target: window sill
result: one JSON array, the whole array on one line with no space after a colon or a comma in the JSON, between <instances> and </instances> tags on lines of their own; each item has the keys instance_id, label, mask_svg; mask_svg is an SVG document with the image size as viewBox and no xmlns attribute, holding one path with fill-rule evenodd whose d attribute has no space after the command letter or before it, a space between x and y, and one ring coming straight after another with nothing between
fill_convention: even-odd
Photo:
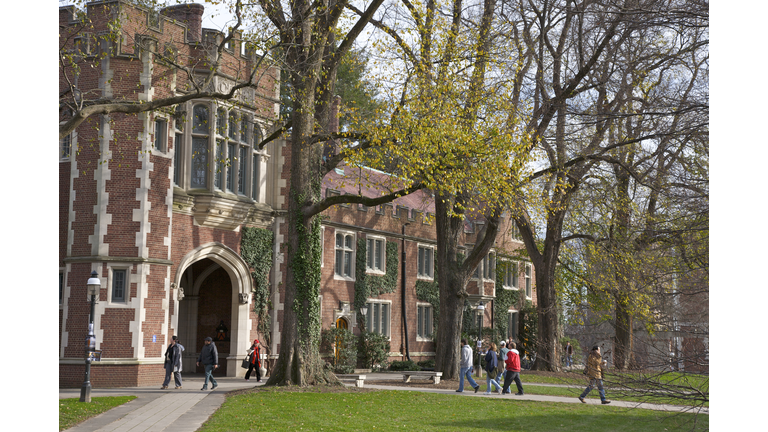
<instances>
[{"instance_id":1,"label":"window sill","mask_svg":"<svg viewBox=\"0 0 768 432\"><path fill-rule=\"evenodd\" d=\"M369 274L378 276L382 276L386 275L386 272L382 270L370 269L366 269L366 274Z\"/></svg>"},{"instance_id":2,"label":"window sill","mask_svg":"<svg viewBox=\"0 0 768 432\"><path fill-rule=\"evenodd\" d=\"M506 290L515 291L519 291L519 288L517 287L515 287L503 285L502 288Z\"/></svg>"},{"instance_id":3,"label":"window sill","mask_svg":"<svg viewBox=\"0 0 768 432\"><path fill-rule=\"evenodd\" d=\"M344 276L334 273L334 280L344 281L351 282L355 282L356 279L352 277Z\"/></svg>"},{"instance_id":4,"label":"window sill","mask_svg":"<svg viewBox=\"0 0 768 432\"><path fill-rule=\"evenodd\" d=\"M430 276L421 275L417 275L417 280L433 281L434 279L434 277Z\"/></svg>"}]
</instances>

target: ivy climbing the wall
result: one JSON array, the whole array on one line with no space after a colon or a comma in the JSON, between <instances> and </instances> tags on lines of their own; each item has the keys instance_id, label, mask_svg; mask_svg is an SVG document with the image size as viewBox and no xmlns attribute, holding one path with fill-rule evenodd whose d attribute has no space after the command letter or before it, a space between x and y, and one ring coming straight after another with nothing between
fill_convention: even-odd
<instances>
[{"instance_id":1,"label":"ivy climbing the wall","mask_svg":"<svg viewBox=\"0 0 768 432\"><path fill-rule=\"evenodd\" d=\"M385 273L383 276L366 273L367 244L366 239L358 238L356 253L356 262L355 275L356 273L354 307L356 311L365 306L368 298L376 297L382 294L395 292L397 285L397 280L399 264L398 251L398 246L396 242L386 242L386 256ZM362 315L358 313L358 322L363 319Z\"/></svg>"},{"instance_id":2,"label":"ivy climbing the wall","mask_svg":"<svg viewBox=\"0 0 768 432\"><path fill-rule=\"evenodd\" d=\"M268 314L268 308L270 291L268 279L273 257L273 234L270 230L252 227L243 227L241 234L241 242L240 255L253 271L251 273L253 280L253 311L259 315L258 331L268 338L270 333Z\"/></svg>"},{"instance_id":3,"label":"ivy climbing the wall","mask_svg":"<svg viewBox=\"0 0 768 432\"><path fill-rule=\"evenodd\" d=\"M509 266L514 265L510 262L505 261L498 264L496 270L496 297L494 303L494 327L504 339L508 333L509 321L508 311L513 305L516 309L520 309L519 300L520 299L519 290L509 290L503 288L504 276Z\"/></svg>"},{"instance_id":4,"label":"ivy climbing the wall","mask_svg":"<svg viewBox=\"0 0 768 432\"><path fill-rule=\"evenodd\" d=\"M415 286L416 297L420 301L427 302L432 306L433 316L433 335L436 335L437 327L439 320L439 289L437 279L438 269L435 261L433 280L429 281L421 279L417 279Z\"/></svg>"}]
</instances>

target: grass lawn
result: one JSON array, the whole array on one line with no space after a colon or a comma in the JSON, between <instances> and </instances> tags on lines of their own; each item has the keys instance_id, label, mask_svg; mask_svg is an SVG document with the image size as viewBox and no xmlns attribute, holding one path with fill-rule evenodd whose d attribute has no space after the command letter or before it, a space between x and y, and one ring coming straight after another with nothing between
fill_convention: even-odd
<instances>
[{"instance_id":1,"label":"grass lawn","mask_svg":"<svg viewBox=\"0 0 768 432\"><path fill-rule=\"evenodd\" d=\"M709 417L705 415L679 414L597 405L550 403L504 399L472 398L459 396L402 391L388 391L354 390L326 392L321 389L296 391L286 388L261 388L232 395L200 430L205 432L220 431L291 430L326 431L397 430L439 431L495 430L514 431L672 431L709 430Z\"/></svg>"},{"instance_id":2,"label":"grass lawn","mask_svg":"<svg viewBox=\"0 0 768 432\"><path fill-rule=\"evenodd\" d=\"M136 398L136 396L118 396L116 397L93 397L90 403L85 403L79 402L79 398L63 399L59 399L59 431L73 427L77 424Z\"/></svg>"}]
</instances>

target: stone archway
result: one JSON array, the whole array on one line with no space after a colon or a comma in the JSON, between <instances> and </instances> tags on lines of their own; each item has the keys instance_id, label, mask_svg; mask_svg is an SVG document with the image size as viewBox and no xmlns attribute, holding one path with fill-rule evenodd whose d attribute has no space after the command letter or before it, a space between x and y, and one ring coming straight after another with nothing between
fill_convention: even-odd
<instances>
[{"instance_id":1,"label":"stone archway","mask_svg":"<svg viewBox=\"0 0 768 432\"><path fill-rule=\"evenodd\" d=\"M217 310L228 329L227 341L221 341L221 345L227 349L224 353L220 348L219 365L225 367L226 376L244 376L245 370L239 367L248 350L252 324L250 320L250 310L252 282L248 266L236 252L221 243L209 243L190 251L180 262L174 278L176 285L180 288L176 306L177 313L172 319L172 327L176 328L181 342L185 347L183 359L183 370L194 371L197 354L202 347L201 340L209 334L198 334L200 314L206 312L206 319L210 321L211 311L207 303L201 308L201 289L204 299L229 294L229 299L220 299L230 305L228 314L223 312L220 304Z\"/></svg>"}]
</instances>

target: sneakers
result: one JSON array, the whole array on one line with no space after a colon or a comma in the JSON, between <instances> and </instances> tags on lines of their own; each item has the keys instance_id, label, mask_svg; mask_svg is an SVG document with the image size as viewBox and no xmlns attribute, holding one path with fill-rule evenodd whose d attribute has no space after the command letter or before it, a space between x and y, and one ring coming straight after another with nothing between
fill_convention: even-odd
<instances>
[{"instance_id":1,"label":"sneakers","mask_svg":"<svg viewBox=\"0 0 768 432\"><path fill-rule=\"evenodd\" d=\"M521 395L525 395L524 394L523 392L519 392L514 395L519 395L517 396Z\"/></svg>"},{"instance_id":2,"label":"sneakers","mask_svg":"<svg viewBox=\"0 0 768 432\"><path fill-rule=\"evenodd\" d=\"M585 399L582 397L577 398L583 403L586 403Z\"/></svg>"},{"instance_id":3,"label":"sneakers","mask_svg":"<svg viewBox=\"0 0 768 432\"><path fill-rule=\"evenodd\" d=\"M612 401L604 400L600 403L603 404L610 404L611 402Z\"/></svg>"},{"instance_id":4,"label":"sneakers","mask_svg":"<svg viewBox=\"0 0 768 432\"><path fill-rule=\"evenodd\" d=\"M212 391L216 389L217 388L217 384L214 384L211 389Z\"/></svg>"},{"instance_id":5,"label":"sneakers","mask_svg":"<svg viewBox=\"0 0 768 432\"><path fill-rule=\"evenodd\" d=\"M479 390L480 386L479 385L475 387L474 386L474 391L476 394Z\"/></svg>"},{"instance_id":6,"label":"sneakers","mask_svg":"<svg viewBox=\"0 0 768 432\"><path fill-rule=\"evenodd\" d=\"M482 394L487 395L491 395L491 392L485 392Z\"/></svg>"},{"instance_id":7,"label":"sneakers","mask_svg":"<svg viewBox=\"0 0 768 432\"><path fill-rule=\"evenodd\" d=\"M503 389L499 388L496 393L500 395L502 394L502 390Z\"/></svg>"},{"instance_id":8,"label":"sneakers","mask_svg":"<svg viewBox=\"0 0 768 432\"><path fill-rule=\"evenodd\" d=\"M201 387L201 391L206 391L207 389L207 387L203 387L202 389Z\"/></svg>"},{"instance_id":9,"label":"sneakers","mask_svg":"<svg viewBox=\"0 0 768 432\"><path fill-rule=\"evenodd\" d=\"M456 392L463 392L463 390L456 390Z\"/></svg>"},{"instance_id":10,"label":"sneakers","mask_svg":"<svg viewBox=\"0 0 768 432\"><path fill-rule=\"evenodd\" d=\"M247 378L245 378L245 381L249 381L249 379Z\"/></svg>"},{"instance_id":11,"label":"sneakers","mask_svg":"<svg viewBox=\"0 0 768 432\"><path fill-rule=\"evenodd\" d=\"M182 386L176 386L175 389L182 389Z\"/></svg>"},{"instance_id":12,"label":"sneakers","mask_svg":"<svg viewBox=\"0 0 768 432\"><path fill-rule=\"evenodd\" d=\"M168 386L167 385L163 385L161 388L161 390L168 389Z\"/></svg>"}]
</instances>

